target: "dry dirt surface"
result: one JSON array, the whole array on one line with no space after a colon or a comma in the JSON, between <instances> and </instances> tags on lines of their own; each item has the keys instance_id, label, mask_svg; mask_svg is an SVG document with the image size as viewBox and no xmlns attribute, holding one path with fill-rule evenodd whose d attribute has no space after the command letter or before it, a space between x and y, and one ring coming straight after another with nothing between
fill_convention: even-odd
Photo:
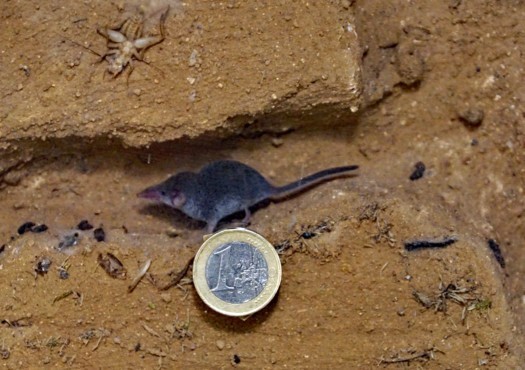
<instances>
[{"instance_id":1,"label":"dry dirt surface","mask_svg":"<svg viewBox=\"0 0 525 370\"><path fill-rule=\"evenodd\" d=\"M224 2L192 1L184 5L176 0L152 0L118 4L110 2L83 2L74 7L58 2L4 2L2 12L7 27L3 37L2 69L0 76L7 83L2 87L0 117L6 129L1 130L2 144L37 137L44 139L77 136L85 138L102 137L118 138L128 145L136 146L185 137L195 137L211 131L227 134L256 123L261 116L300 116L303 125L315 107L338 113L359 109L361 88L360 51L352 13L337 4L306 3L293 1L260 2L256 1ZM105 38L94 31L143 14L145 36L159 36L160 16L169 7L165 23L166 40L146 50L143 63L135 61L133 74L128 66L115 81L107 72L108 63L96 63L107 49Z\"/></svg>"},{"instance_id":2,"label":"dry dirt surface","mask_svg":"<svg viewBox=\"0 0 525 370\"><path fill-rule=\"evenodd\" d=\"M5 25L0 37L2 87L0 179L0 363L3 368L338 368L524 369L525 289L525 195L525 92L523 59L525 40L522 24L523 1L283 1L173 2L164 42L149 49L130 77L102 78L107 62L95 64L97 57L83 46L102 52L105 46L95 27L143 9L140 4L84 2L69 6L46 0L38 3L3 1L0 16ZM220 315L206 307L193 289L190 273L171 289L160 289L187 264L203 240L203 225L174 210L136 198L137 192L181 170L195 170L218 158L236 159L256 168L275 184L283 184L324 168L346 164L360 164L359 175L330 181L282 202L265 204L254 211L249 228L265 236L280 252L284 276L279 293L269 306L245 321ZM97 262L109 252L120 260L126 272L112 278ZM150 271L132 292L127 290L141 267L151 259ZM105 231L104 241L96 241L94 229L77 230L82 219ZM43 228L19 234L18 227L30 220ZM295 72L287 63L303 57L305 65ZM45 41L57 44L45 55L38 52ZM179 67L172 76L164 70L178 59ZM191 102L197 84L206 93ZM236 215L219 225L224 228L239 221ZM183 108L172 103L171 96L186 102ZM288 45L292 51L272 47L276 44ZM147 28L158 33L156 20ZM179 108L185 118L174 117Z\"/></svg>"}]
</instances>

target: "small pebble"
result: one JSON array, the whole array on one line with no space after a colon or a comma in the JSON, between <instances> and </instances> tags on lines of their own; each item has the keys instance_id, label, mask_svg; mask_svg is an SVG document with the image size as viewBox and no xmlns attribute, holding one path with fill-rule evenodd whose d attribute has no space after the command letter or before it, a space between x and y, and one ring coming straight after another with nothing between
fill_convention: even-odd
<instances>
[{"instance_id":1,"label":"small pebble","mask_svg":"<svg viewBox=\"0 0 525 370\"><path fill-rule=\"evenodd\" d=\"M26 65L20 65L20 67L19 67L24 73L26 77L29 77L31 73L31 69Z\"/></svg>"},{"instance_id":2,"label":"small pebble","mask_svg":"<svg viewBox=\"0 0 525 370\"><path fill-rule=\"evenodd\" d=\"M35 225L35 224L36 223L28 221L30 222L26 222L19 227L17 231L19 235L21 235L31 230Z\"/></svg>"},{"instance_id":3,"label":"small pebble","mask_svg":"<svg viewBox=\"0 0 525 370\"><path fill-rule=\"evenodd\" d=\"M192 67L196 65L197 64L198 52L197 50L193 50L190 56L188 63L189 66Z\"/></svg>"},{"instance_id":4,"label":"small pebble","mask_svg":"<svg viewBox=\"0 0 525 370\"><path fill-rule=\"evenodd\" d=\"M484 366L488 364L489 362L489 360L485 358L483 359L479 359L478 361L478 365L480 366Z\"/></svg>"},{"instance_id":5,"label":"small pebble","mask_svg":"<svg viewBox=\"0 0 525 370\"><path fill-rule=\"evenodd\" d=\"M133 89L133 94L137 96L140 96L141 94L141 89L135 88L137 89Z\"/></svg>"},{"instance_id":6,"label":"small pebble","mask_svg":"<svg viewBox=\"0 0 525 370\"><path fill-rule=\"evenodd\" d=\"M3 360L7 360L10 356L10 351L7 349L4 348L0 350L0 356Z\"/></svg>"},{"instance_id":7,"label":"small pebble","mask_svg":"<svg viewBox=\"0 0 525 370\"><path fill-rule=\"evenodd\" d=\"M223 350L225 347L225 342L222 340L217 340L216 345L219 350Z\"/></svg>"},{"instance_id":8,"label":"small pebble","mask_svg":"<svg viewBox=\"0 0 525 370\"><path fill-rule=\"evenodd\" d=\"M105 240L105 231L101 227L94 230L94 237L97 241L98 242L104 242Z\"/></svg>"},{"instance_id":9,"label":"small pebble","mask_svg":"<svg viewBox=\"0 0 525 370\"><path fill-rule=\"evenodd\" d=\"M284 141L282 138L272 138L271 140L271 144L275 147L279 147L283 145Z\"/></svg>"},{"instance_id":10,"label":"small pebble","mask_svg":"<svg viewBox=\"0 0 525 370\"><path fill-rule=\"evenodd\" d=\"M82 231L93 229L93 226L86 220L82 220L77 226L78 229Z\"/></svg>"},{"instance_id":11,"label":"small pebble","mask_svg":"<svg viewBox=\"0 0 525 370\"><path fill-rule=\"evenodd\" d=\"M449 0L449 8L453 9L457 9L461 4L461 1L463 0Z\"/></svg>"},{"instance_id":12,"label":"small pebble","mask_svg":"<svg viewBox=\"0 0 525 370\"><path fill-rule=\"evenodd\" d=\"M341 4L344 9L348 9L351 5L351 2L348 0L342 0L341 3Z\"/></svg>"},{"instance_id":13,"label":"small pebble","mask_svg":"<svg viewBox=\"0 0 525 370\"><path fill-rule=\"evenodd\" d=\"M467 125L472 127L476 127L480 126L484 118L484 112L481 108L471 107L472 108L467 108L458 112L458 115L461 120Z\"/></svg>"},{"instance_id":14,"label":"small pebble","mask_svg":"<svg viewBox=\"0 0 525 370\"><path fill-rule=\"evenodd\" d=\"M166 231L166 235L169 237L173 238L177 237L181 234L180 230L177 229L173 227L171 227L167 230Z\"/></svg>"},{"instance_id":15,"label":"small pebble","mask_svg":"<svg viewBox=\"0 0 525 370\"><path fill-rule=\"evenodd\" d=\"M162 293L161 296L161 298L164 302L169 303L172 301L172 298L170 293Z\"/></svg>"}]
</instances>

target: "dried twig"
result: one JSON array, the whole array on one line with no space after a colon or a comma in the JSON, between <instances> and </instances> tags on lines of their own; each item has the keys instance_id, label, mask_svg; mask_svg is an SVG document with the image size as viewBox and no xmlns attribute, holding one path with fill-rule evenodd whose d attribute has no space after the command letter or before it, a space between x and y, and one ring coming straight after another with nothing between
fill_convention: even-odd
<instances>
[{"instance_id":1,"label":"dried twig","mask_svg":"<svg viewBox=\"0 0 525 370\"><path fill-rule=\"evenodd\" d=\"M140 269L138 273L131 283L128 287L128 293L134 292L133 291L145 275L151 265L152 259L148 259Z\"/></svg>"},{"instance_id":2,"label":"dried twig","mask_svg":"<svg viewBox=\"0 0 525 370\"><path fill-rule=\"evenodd\" d=\"M24 316L14 320L4 319L3 318L0 322L1 324L5 324L9 327L13 328L29 326L33 325L29 321L29 319L33 316L29 315L28 316Z\"/></svg>"},{"instance_id":3,"label":"dried twig","mask_svg":"<svg viewBox=\"0 0 525 370\"><path fill-rule=\"evenodd\" d=\"M68 297L74 293L73 289L65 292L60 295L57 296L53 299L52 304L53 304L59 301Z\"/></svg>"},{"instance_id":4,"label":"dried twig","mask_svg":"<svg viewBox=\"0 0 525 370\"><path fill-rule=\"evenodd\" d=\"M176 272L175 270L171 271L168 275L171 276L171 281L167 284L164 286L160 286L160 288L157 284L157 288L160 290L167 290L174 286L176 286L184 277L187 273L189 269L192 265L194 260L193 256L186 264L184 268L180 271Z\"/></svg>"},{"instance_id":5,"label":"dried twig","mask_svg":"<svg viewBox=\"0 0 525 370\"><path fill-rule=\"evenodd\" d=\"M405 362L409 362L414 360L419 359L426 361L431 360L429 359L434 359L434 354L436 351L443 352L438 350L434 347L430 348L420 352L410 351L414 354L406 356L401 357L397 354L389 358L380 357L379 361L380 359L379 364L388 364Z\"/></svg>"},{"instance_id":6,"label":"dried twig","mask_svg":"<svg viewBox=\"0 0 525 370\"><path fill-rule=\"evenodd\" d=\"M141 323L142 327L150 334L156 337L161 338L160 334L158 333L153 329L149 327L146 323L142 322Z\"/></svg>"},{"instance_id":7,"label":"dried twig","mask_svg":"<svg viewBox=\"0 0 525 370\"><path fill-rule=\"evenodd\" d=\"M99 337L97 342L93 348L92 347L92 351L96 351L98 348L101 342L104 338L109 336L110 333L106 330L104 329L100 329L98 330L99 334Z\"/></svg>"}]
</instances>

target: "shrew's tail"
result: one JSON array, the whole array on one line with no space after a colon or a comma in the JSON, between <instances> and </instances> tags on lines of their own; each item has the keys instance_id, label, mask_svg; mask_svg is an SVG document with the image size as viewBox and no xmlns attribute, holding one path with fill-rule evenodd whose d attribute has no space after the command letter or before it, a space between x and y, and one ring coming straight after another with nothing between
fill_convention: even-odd
<instances>
[{"instance_id":1,"label":"shrew's tail","mask_svg":"<svg viewBox=\"0 0 525 370\"><path fill-rule=\"evenodd\" d=\"M336 167L324 170L313 174L291 183L280 187L274 187L271 198L276 199L285 198L291 195L305 190L322 182L347 175L352 171L357 170L359 167L355 165L348 166Z\"/></svg>"}]
</instances>

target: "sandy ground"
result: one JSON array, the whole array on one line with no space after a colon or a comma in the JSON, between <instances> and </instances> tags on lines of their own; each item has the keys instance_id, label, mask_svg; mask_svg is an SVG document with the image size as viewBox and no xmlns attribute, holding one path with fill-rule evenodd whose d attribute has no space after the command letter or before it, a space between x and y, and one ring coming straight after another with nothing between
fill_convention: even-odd
<instances>
[{"instance_id":1,"label":"sandy ground","mask_svg":"<svg viewBox=\"0 0 525 370\"><path fill-rule=\"evenodd\" d=\"M0 78L8 83L3 86L0 118L7 129L0 130L2 146L37 137L44 139L77 136L87 139L97 137L119 138L126 145L137 147L183 137L197 137L209 132L224 136L256 124L262 118L296 116L295 125L312 123L323 106L323 116L339 114L356 110L361 102L361 55L352 11L336 3L325 6L318 2L286 1L263 3L254 0L215 4L204 1L191 1L184 5L177 0L132 1L128 3L85 2L73 7L50 1L36 5L29 1L3 3L2 14L7 26L3 36ZM109 63L97 63L107 48L107 40L96 32L129 19L130 39L137 38L131 31L143 23L143 36L157 38L160 34L160 16L170 5L165 23L166 39L144 52L144 62L135 62L121 73L116 81L108 71ZM142 13L144 21L132 21Z\"/></svg>"},{"instance_id":2,"label":"sandy ground","mask_svg":"<svg viewBox=\"0 0 525 370\"><path fill-rule=\"evenodd\" d=\"M36 139L17 142L18 128L3 156L0 226L3 247L0 253L0 363L6 368L231 368L427 368L431 369L518 368L524 363L522 334L525 314L523 195L525 131L523 54L525 37L520 27L523 2L394 2L375 1L331 2L327 12L333 14L332 6L355 14L355 24L362 48L364 104L358 117L335 112L318 125L285 131L249 131L227 138L214 134L173 141L160 138L148 147L129 147L137 137L134 130L126 146L118 139L126 130L117 122L119 134L86 140L75 138L39 140L37 123L30 132ZM277 298L269 306L246 321L220 316L203 305L188 279L168 291L160 291L146 278L129 294L126 289L144 261L152 259L151 273L160 281L168 281L167 272L180 270L201 244L203 226L173 210L137 199L135 193L179 170L194 170L217 158L232 158L251 165L279 185L321 169L344 164L360 164L360 175L331 181L289 200L260 207L253 215L250 227L282 249L283 282ZM115 88L132 96L137 83L151 84L154 72L135 71L127 88L125 77L96 84L102 96ZM127 269L126 280L110 278L97 264L98 254L108 252L115 254ZM444 248L406 252L405 241L456 237L457 242ZM27 2L5 2L1 16L13 22L30 22L16 17L17 10L29 11ZM92 231L78 232L75 227L83 218L106 231L106 242L95 242ZM17 228L27 220L48 225L49 230L17 236ZM75 231L79 233L78 244L65 253L55 250L61 240ZM218 27L226 21L198 2L202 17ZM74 74L87 84L96 72L81 62ZM409 178L419 160L427 167L423 177L412 182ZM47 274L36 274L35 268L45 258L53 261ZM499 244L505 264L489 249L489 238ZM204 103L219 107L232 101L219 95ZM12 94L4 99L21 110L25 100ZM17 46L22 54L31 52L33 46L30 38ZM293 17L307 17L312 10L296 5ZM51 13L57 4L44 1L39 7ZM1 132L11 132L6 109ZM25 86L22 90L29 100L36 92ZM53 98L67 104L69 98L57 93ZM221 60L223 51L214 49L213 60ZM60 279L60 266L69 272L68 279ZM64 47L68 53L79 53L75 45ZM240 43L258 42L243 34ZM78 10L59 9L72 18ZM214 43L204 33L200 44ZM190 35L192 29L181 27L177 32ZM4 96L11 90L11 84L2 87ZM163 49L150 49L151 58ZM130 100L119 112L136 104ZM30 112L38 124L38 111ZM316 234L305 239L305 230ZM263 30L271 38L271 26ZM334 122L333 115L345 116Z\"/></svg>"}]
</instances>

